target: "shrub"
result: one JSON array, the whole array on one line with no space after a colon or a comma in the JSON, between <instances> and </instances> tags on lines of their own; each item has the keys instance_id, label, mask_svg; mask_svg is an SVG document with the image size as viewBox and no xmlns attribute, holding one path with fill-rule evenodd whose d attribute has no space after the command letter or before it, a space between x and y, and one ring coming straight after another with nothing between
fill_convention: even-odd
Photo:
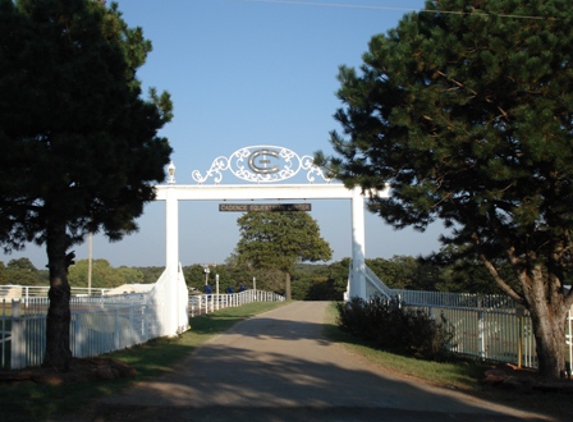
<instances>
[{"instance_id":1,"label":"shrub","mask_svg":"<svg viewBox=\"0 0 573 422\"><path fill-rule=\"evenodd\" d=\"M439 321L420 310L403 308L397 300L390 300L380 297L375 297L368 301L358 298L352 298L349 302L337 304L338 316L337 323L342 330L371 343L376 347L384 350L430 360L442 360L448 355L448 346L454 336L454 329L442 315Z\"/></svg>"}]
</instances>

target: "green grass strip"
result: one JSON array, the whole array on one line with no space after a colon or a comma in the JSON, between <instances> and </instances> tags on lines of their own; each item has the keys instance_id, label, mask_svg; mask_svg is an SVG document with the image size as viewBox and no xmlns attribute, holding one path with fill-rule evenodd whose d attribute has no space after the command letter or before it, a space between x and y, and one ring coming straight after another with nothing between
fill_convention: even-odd
<instances>
[{"instance_id":1,"label":"green grass strip","mask_svg":"<svg viewBox=\"0 0 573 422\"><path fill-rule=\"evenodd\" d=\"M556 418L555 420L570 420L573 413L573 402L571 394L559 393L547 393L536 391L523 392L514 389L484 385L481 381L484 377L486 370L496 365L473 360L456 359L454 356L450 362L432 362L395 354L374 348L367 343L340 330L336 324L338 314L334 302L326 311L324 326L324 334L329 340L339 343L353 352L361 356L373 364L384 368L391 372L432 384L462 391L489 401L503 404L520 409L535 412Z\"/></svg>"}]
</instances>

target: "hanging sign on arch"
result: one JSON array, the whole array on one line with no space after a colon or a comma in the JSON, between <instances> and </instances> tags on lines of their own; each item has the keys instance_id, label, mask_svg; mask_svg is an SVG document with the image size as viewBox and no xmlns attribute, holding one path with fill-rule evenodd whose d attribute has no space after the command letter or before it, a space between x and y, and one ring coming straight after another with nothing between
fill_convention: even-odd
<instances>
[{"instance_id":1,"label":"hanging sign on arch","mask_svg":"<svg viewBox=\"0 0 573 422\"><path fill-rule=\"evenodd\" d=\"M248 212L252 211L257 212L279 212L302 211L311 211L311 203L279 204L255 204L223 203L219 205L219 212Z\"/></svg>"}]
</instances>

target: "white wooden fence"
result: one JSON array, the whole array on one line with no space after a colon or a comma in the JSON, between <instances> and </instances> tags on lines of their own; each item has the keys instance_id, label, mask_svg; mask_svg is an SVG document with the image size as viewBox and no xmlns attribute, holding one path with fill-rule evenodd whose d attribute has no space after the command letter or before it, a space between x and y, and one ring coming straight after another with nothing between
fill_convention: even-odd
<instances>
[{"instance_id":1,"label":"white wooden fence","mask_svg":"<svg viewBox=\"0 0 573 422\"><path fill-rule=\"evenodd\" d=\"M70 303L71 315L70 336L70 347L74 356L79 357L93 356L139 344L161 335L161 323L157 316L157 309L148 305L146 294L92 297L72 297ZM49 302L49 298L29 298L25 301L17 299L3 300L0 318L2 323L2 368L17 369L42 364L46 343L46 318Z\"/></svg>"},{"instance_id":2,"label":"white wooden fence","mask_svg":"<svg viewBox=\"0 0 573 422\"><path fill-rule=\"evenodd\" d=\"M437 318L443 318L455 327L455 336L450 345L452 351L468 356L492 361L514 363L518 365L533 368L537 367L536 345L530 313L523 307L506 295L491 295L401 290L392 291L407 306L425 309L427 313ZM567 353L566 358L571 366L573 362L573 307L568 311L566 332L564 343Z\"/></svg>"},{"instance_id":3,"label":"white wooden fence","mask_svg":"<svg viewBox=\"0 0 573 422\"><path fill-rule=\"evenodd\" d=\"M71 298L70 305L72 317L70 329L70 346L74 357L90 357L130 347L164 335L162 320L163 310L163 301L156 300L157 292L101 296L75 296ZM47 297L3 298L0 302L0 327L1 369L18 369L42 364L46 343L46 318L49 301ZM284 297L273 293L250 290L234 294L189 296L189 314L193 316L232 306L238 306L257 301L283 301Z\"/></svg>"},{"instance_id":4,"label":"white wooden fence","mask_svg":"<svg viewBox=\"0 0 573 422\"><path fill-rule=\"evenodd\" d=\"M446 323L453 326L455 334L450 343L450 350L456 353L489 361L513 363L522 366L533 368L537 367L537 359L531 318L523 308L517 307L456 306L448 305L428 305L403 301L406 306L423 310L428 314L438 320L443 318ZM489 299L476 294L476 299Z\"/></svg>"},{"instance_id":5,"label":"white wooden fence","mask_svg":"<svg viewBox=\"0 0 573 422\"><path fill-rule=\"evenodd\" d=\"M190 316L193 317L225 308L234 307L238 307L249 303L258 302L277 302L284 301L285 297L276 293L272 292L257 290L246 290L242 292L227 294L212 294L192 295L189 299L189 308Z\"/></svg>"},{"instance_id":6,"label":"white wooden fence","mask_svg":"<svg viewBox=\"0 0 573 422\"><path fill-rule=\"evenodd\" d=\"M396 298L405 306L421 309L438 320L442 317L455 328L455 335L449 346L452 351L467 356L498 362L505 362L533 368L538 367L532 323L529 313L512 299L504 295L490 295L390 289L369 269L366 274L369 295L379 294L387 298ZM568 314L567 331L563 346L567 348L569 365L573 365L573 307Z\"/></svg>"}]
</instances>

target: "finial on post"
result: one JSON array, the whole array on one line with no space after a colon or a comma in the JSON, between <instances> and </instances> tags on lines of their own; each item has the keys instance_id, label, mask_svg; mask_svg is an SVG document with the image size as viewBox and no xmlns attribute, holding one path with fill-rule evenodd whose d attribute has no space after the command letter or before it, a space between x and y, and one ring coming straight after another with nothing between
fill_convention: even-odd
<instances>
[{"instance_id":1,"label":"finial on post","mask_svg":"<svg viewBox=\"0 0 573 422\"><path fill-rule=\"evenodd\" d=\"M175 178L176 168L173 162L174 161L171 161L168 167L168 176L169 174L168 184L175 184Z\"/></svg>"}]
</instances>

